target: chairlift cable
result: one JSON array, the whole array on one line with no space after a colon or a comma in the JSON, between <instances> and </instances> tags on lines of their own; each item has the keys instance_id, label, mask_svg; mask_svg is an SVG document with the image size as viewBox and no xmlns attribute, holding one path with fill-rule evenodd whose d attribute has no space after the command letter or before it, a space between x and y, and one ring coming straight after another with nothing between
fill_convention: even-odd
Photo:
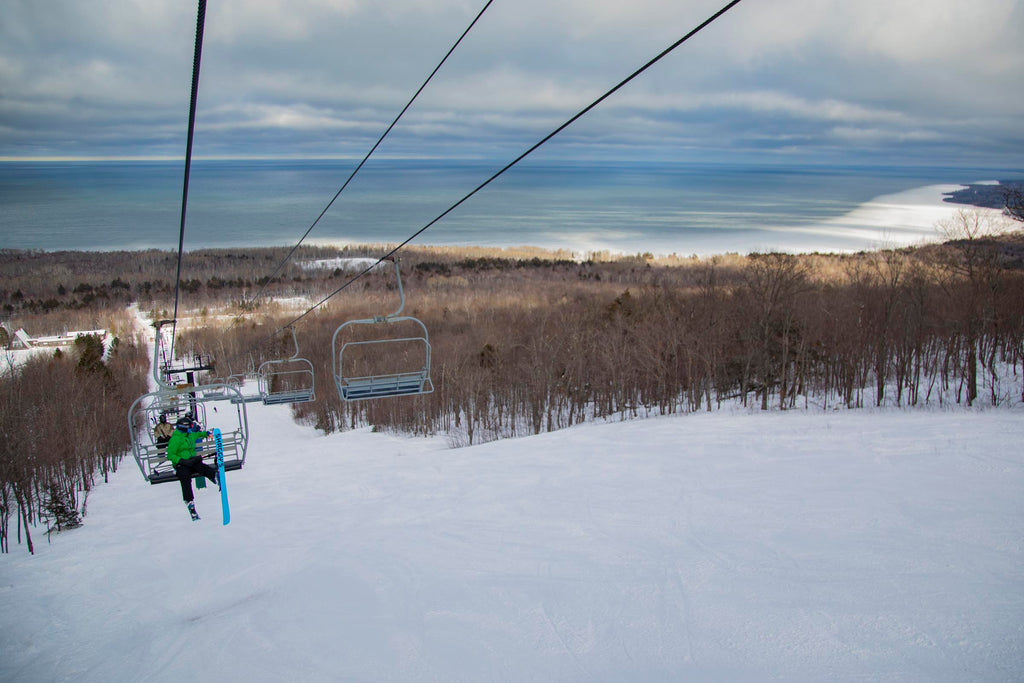
<instances>
[{"instance_id":1,"label":"chairlift cable","mask_svg":"<svg viewBox=\"0 0 1024 683\"><path fill-rule=\"evenodd\" d=\"M206 7L206 0L199 0L198 7L189 115L185 161L180 223L177 268L175 283L174 311L171 338L170 354L173 359L173 349L176 332L180 294L180 286L182 266L188 192L198 90Z\"/></svg>"},{"instance_id":2,"label":"chairlift cable","mask_svg":"<svg viewBox=\"0 0 1024 683\"><path fill-rule=\"evenodd\" d=\"M332 198L306 231L264 283L255 295L250 299L250 303L258 300L266 288L288 262L299 247L309 235L353 179L411 106L486 11L495 0L488 0L484 6L455 42L429 75L355 168ZM240 317L236 317L231 326L232 328Z\"/></svg>"},{"instance_id":3,"label":"chairlift cable","mask_svg":"<svg viewBox=\"0 0 1024 683\"><path fill-rule=\"evenodd\" d=\"M558 127L461 198L374 263L363 270L267 338L273 337L279 331L297 323L339 293L367 274L380 263L393 257L396 253L517 164L637 77L715 21L742 0L732 0L692 30L673 43Z\"/></svg>"},{"instance_id":4,"label":"chairlift cable","mask_svg":"<svg viewBox=\"0 0 1024 683\"><path fill-rule=\"evenodd\" d=\"M168 414L180 414L184 411L193 416L205 412L205 401L228 399L232 390L240 400L240 392L224 384L201 387L172 387L160 377L161 354L167 352L163 345L162 321L157 321L153 358L153 376L159 388L136 399L129 408L127 419L133 455L145 480L151 484L181 480L177 468L173 466L167 456L167 444L162 442L147 428ZM199 0L184 177L175 294L174 317L170 344L171 352L163 358L172 358L178 311L186 213L200 62L205 18L206 0ZM222 435L220 428L212 430L216 437L216 454L220 477L227 470L241 469L244 463L249 436L244 403L239 402L236 409L237 424ZM226 499L222 497L222 505L226 505ZM149 439L144 438L143 434L149 434Z\"/></svg>"}]
</instances>

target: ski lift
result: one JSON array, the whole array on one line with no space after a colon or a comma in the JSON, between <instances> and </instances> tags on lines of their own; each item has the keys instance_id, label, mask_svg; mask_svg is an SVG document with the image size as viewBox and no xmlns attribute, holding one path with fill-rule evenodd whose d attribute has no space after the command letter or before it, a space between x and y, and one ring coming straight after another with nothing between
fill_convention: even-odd
<instances>
[{"instance_id":1,"label":"ski lift","mask_svg":"<svg viewBox=\"0 0 1024 683\"><path fill-rule=\"evenodd\" d=\"M220 377L213 377L202 383L203 387L207 388L205 395L211 400L228 400L230 397L226 387L228 383L226 378Z\"/></svg>"},{"instance_id":2,"label":"ski lift","mask_svg":"<svg viewBox=\"0 0 1024 683\"><path fill-rule=\"evenodd\" d=\"M251 357L248 372L230 374L225 381L226 384L233 386L237 389L238 394L231 397L231 403L246 403L262 401L263 397L260 387L260 374L255 368Z\"/></svg>"},{"instance_id":3,"label":"ski lift","mask_svg":"<svg viewBox=\"0 0 1024 683\"><path fill-rule=\"evenodd\" d=\"M243 466L248 442L248 430L245 402L236 386L226 383L194 385L190 383L174 386L161 377L159 360L162 342L161 325L169 321L159 321L154 324L157 329L154 351L153 375L159 388L155 391L141 396L132 403L127 416L133 455L144 478L152 484L177 481L177 475L166 456L166 443L159 443L153 429L163 416L172 426L181 416L190 415L208 430L216 427L221 430L225 470L238 470ZM216 456L216 448L212 440L197 443L197 454L212 464ZM235 410L217 410L216 403L235 403ZM211 415L206 405L215 405Z\"/></svg>"},{"instance_id":4,"label":"ski lift","mask_svg":"<svg viewBox=\"0 0 1024 683\"><path fill-rule=\"evenodd\" d=\"M299 357L299 347L294 327L290 326L296 353L286 359L264 361L258 369L258 378L261 398L265 405L293 404L315 401L315 378L313 365L308 359Z\"/></svg>"},{"instance_id":5,"label":"ski lift","mask_svg":"<svg viewBox=\"0 0 1024 683\"><path fill-rule=\"evenodd\" d=\"M399 308L392 313L367 319L350 320L338 327L332 339L333 373L340 397L346 401L424 394L434 392L430 375L431 349L426 326L415 317L400 315L405 304L398 259L390 259L394 264L400 299ZM347 328L354 330L356 326L378 326L387 328L404 323L415 331L409 336L380 336L367 340L349 340L338 348L339 338Z\"/></svg>"}]
</instances>

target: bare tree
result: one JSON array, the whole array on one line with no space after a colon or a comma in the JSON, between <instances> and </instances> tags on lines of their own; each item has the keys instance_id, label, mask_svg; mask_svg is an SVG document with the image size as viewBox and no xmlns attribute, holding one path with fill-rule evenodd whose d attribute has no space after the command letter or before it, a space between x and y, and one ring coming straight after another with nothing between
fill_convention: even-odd
<instances>
[{"instance_id":1,"label":"bare tree","mask_svg":"<svg viewBox=\"0 0 1024 683\"><path fill-rule=\"evenodd\" d=\"M988 212L976 209L960 209L949 219L939 224L939 232L946 240L947 248L940 262L951 281L962 283L966 286L948 288L951 298L958 306L957 315L963 337L963 360L966 372L967 404L972 406L978 395L978 362L985 329L999 324L995 314L994 300L999 283L999 245L993 238L1005 230L1006 224Z\"/></svg>"},{"instance_id":2,"label":"bare tree","mask_svg":"<svg viewBox=\"0 0 1024 683\"><path fill-rule=\"evenodd\" d=\"M784 405L787 386L787 369L790 358L790 349L795 328L793 315L796 296L808 288L808 273L806 267L794 255L773 252L764 254L751 253L749 263L743 275L748 294L753 304L751 323L754 345L752 349L759 373L758 379L762 410L767 410L769 394L774 386L778 385L780 390L780 404Z\"/></svg>"},{"instance_id":3,"label":"bare tree","mask_svg":"<svg viewBox=\"0 0 1024 683\"><path fill-rule=\"evenodd\" d=\"M1024 189L1020 189L1020 184L1003 190L1005 205L1004 213L1011 218L1017 221L1024 221Z\"/></svg>"}]
</instances>

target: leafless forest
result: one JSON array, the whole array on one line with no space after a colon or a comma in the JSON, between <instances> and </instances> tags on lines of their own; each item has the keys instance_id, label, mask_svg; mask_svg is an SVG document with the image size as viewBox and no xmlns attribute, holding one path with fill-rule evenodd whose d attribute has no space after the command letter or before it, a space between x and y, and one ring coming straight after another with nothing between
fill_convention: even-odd
<instances>
[{"instance_id":1,"label":"leafless forest","mask_svg":"<svg viewBox=\"0 0 1024 683\"><path fill-rule=\"evenodd\" d=\"M317 367L317 403L296 406L297 415L327 432L366 424L413 433L446 433L458 444L557 429L598 417L713 410L726 401L740 401L763 409L879 405L997 404L1024 399L1024 278L1022 237L1012 233L994 239L984 232L979 214L965 211L948 228L946 245L843 256L762 254L658 262L640 257L605 262L480 256L414 251L405 254L406 313L421 319L430 331L435 392L425 397L345 404L333 386L331 339L341 322L393 311L398 301L393 278L386 269L358 281L297 324L301 353ZM220 374L255 368L261 361L291 355L292 339L280 329L307 308L291 310L258 309L225 333L223 323L207 323L185 333L185 348L217 359Z\"/></svg>"},{"instance_id":2,"label":"leafless forest","mask_svg":"<svg viewBox=\"0 0 1024 683\"><path fill-rule=\"evenodd\" d=\"M342 321L393 312L399 303L393 272L380 268L355 281L344 260L385 254L386 247L301 248L276 277L269 279L288 250L202 251L184 255L177 352L211 358L220 377L250 371L263 361L292 355L292 337L282 329L332 292L345 288L295 324L301 353L316 368L317 402L294 406L295 416L327 432L367 425L414 434L447 434L453 446L556 429L593 419L711 410L736 401L761 409L830 409L868 406L995 405L1024 401L1024 238L1018 230L993 235L982 214L964 210L945 227L947 241L941 245L846 255L749 254L704 258L574 258L532 250L406 248L401 254L407 314L422 320L431 334L433 394L349 403L340 400L332 373L332 337ZM92 344L5 370L2 378L0 531L7 551L9 523L16 519L18 541L37 517L52 527L75 523L93 478L112 470L129 445L125 417L129 403L144 391L149 359L125 309L130 303L154 317L167 317L173 308L176 255L167 252L81 253L2 251L0 296L7 325L38 335L104 327L118 335L118 347L103 361ZM381 353L379 367L408 361Z\"/></svg>"},{"instance_id":3,"label":"leafless forest","mask_svg":"<svg viewBox=\"0 0 1024 683\"><path fill-rule=\"evenodd\" d=\"M9 552L9 533L13 520L18 544L24 540L29 551L33 551L31 528L41 522L49 532L77 527L85 511L87 495L97 477L104 477L115 468L128 446L125 412L133 399L147 390L145 375L149 363L144 350L129 339L118 338L104 359L104 345L98 336L79 337L73 348L34 358L15 368L8 366L0 377L0 494L0 552Z\"/></svg>"}]
</instances>

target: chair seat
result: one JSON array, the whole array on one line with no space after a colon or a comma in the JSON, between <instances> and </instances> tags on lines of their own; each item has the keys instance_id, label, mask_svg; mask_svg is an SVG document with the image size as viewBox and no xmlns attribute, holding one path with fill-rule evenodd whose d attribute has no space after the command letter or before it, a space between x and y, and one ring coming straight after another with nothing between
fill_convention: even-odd
<instances>
[{"instance_id":1,"label":"chair seat","mask_svg":"<svg viewBox=\"0 0 1024 683\"><path fill-rule=\"evenodd\" d=\"M271 393L263 396L262 400L265 405L275 405L311 402L315 400L312 390L304 390L302 391L287 391Z\"/></svg>"},{"instance_id":2,"label":"chair seat","mask_svg":"<svg viewBox=\"0 0 1024 683\"><path fill-rule=\"evenodd\" d=\"M429 377L424 373L406 373L404 374L347 379L339 383L342 398L346 400L354 400L429 393L434 389L429 383Z\"/></svg>"}]
</instances>

